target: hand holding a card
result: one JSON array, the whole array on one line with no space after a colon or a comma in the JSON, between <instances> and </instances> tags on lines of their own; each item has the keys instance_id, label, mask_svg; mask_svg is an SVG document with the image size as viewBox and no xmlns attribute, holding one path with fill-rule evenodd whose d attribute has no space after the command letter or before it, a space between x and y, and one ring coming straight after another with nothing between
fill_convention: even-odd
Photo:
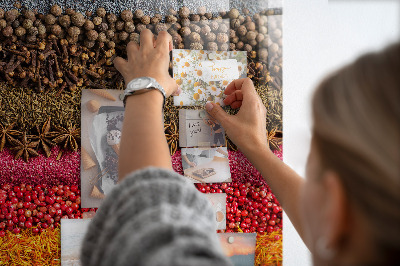
<instances>
[{"instance_id":1,"label":"hand holding a card","mask_svg":"<svg viewBox=\"0 0 400 266\"><path fill-rule=\"evenodd\" d=\"M235 109L240 108L239 112L235 115L228 115L219 105L210 102L206 104L206 109L210 115L216 119L222 126L225 130L227 134L236 145L247 155L251 154L257 149L264 147L269 151L266 130L266 109L256 91L252 82L249 78L235 80L226 87L225 94L227 95L224 101L224 105L229 105Z\"/></svg>"},{"instance_id":2,"label":"hand holding a card","mask_svg":"<svg viewBox=\"0 0 400 266\"><path fill-rule=\"evenodd\" d=\"M132 41L127 44L127 60L120 57L115 58L114 63L115 68L121 73L127 85L133 79L141 77L152 77L164 88L167 97L177 91L177 85L173 78L168 74L169 58L169 53L172 49L172 38L170 34L164 31L160 31L156 40L150 30L146 29L141 32L140 39L140 45L139 45Z\"/></svg>"}]
</instances>

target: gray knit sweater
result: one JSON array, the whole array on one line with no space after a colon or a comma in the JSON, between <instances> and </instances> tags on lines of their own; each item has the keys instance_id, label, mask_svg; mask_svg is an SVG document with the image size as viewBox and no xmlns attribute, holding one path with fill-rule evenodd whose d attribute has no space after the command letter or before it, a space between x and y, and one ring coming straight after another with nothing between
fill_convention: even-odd
<instances>
[{"instance_id":1,"label":"gray knit sweater","mask_svg":"<svg viewBox=\"0 0 400 266\"><path fill-rule=\"evenodd\" d=\"M190 183L183 177L172 171L154 168L147 168L131 174L117 186L113 190L105 199L90 225L82 245L81 258L83 265L97 266L110 265L116 266L135 265L185 266L198 265L208 266L213 265L231 265L229 260L223 255L216 232L215 214L208 200Z\"/></svg>"}]
</instances>

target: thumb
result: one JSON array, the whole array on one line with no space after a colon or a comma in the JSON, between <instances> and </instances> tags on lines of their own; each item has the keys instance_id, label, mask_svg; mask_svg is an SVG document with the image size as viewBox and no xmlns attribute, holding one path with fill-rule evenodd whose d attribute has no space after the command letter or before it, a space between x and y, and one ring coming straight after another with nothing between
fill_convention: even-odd
<instances>
[{"instance_id":1,"label":"thumb","mask_svg":"<svg viewBox=\"0 0 400 266\"><path fill-rule=\"evenodd\" d=\"M228 119L231 119L230 115L225 112L220 105L217 104L212 102L207 102L206 106L205 107L207 112L214 118L225 128L226 122L230 120Z\"/></svg>"}]
</instances>

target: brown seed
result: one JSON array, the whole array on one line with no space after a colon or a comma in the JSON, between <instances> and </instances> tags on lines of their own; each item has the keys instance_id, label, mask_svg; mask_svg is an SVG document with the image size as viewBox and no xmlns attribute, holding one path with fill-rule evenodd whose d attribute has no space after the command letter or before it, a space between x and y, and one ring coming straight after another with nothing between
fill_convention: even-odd
<instances>
[{"instance_id":1,"label":"brown seed","mask_svg":"<svg viewBox=\"0 0 400 266\"><path fill-rule=\"evenodd\" d=\"M134 22L129 21L127 22L125 22L125 26L124 28L127 33L131 33L135 31L135 27L133 23Z\"/></svg>"},{"instance_id":2,"label":"brown seed","mask_svg":"<svg viewBox=\"0 0 400 266\"><path fill-rule=\"evenodd\" d=\"M191 23L190 28L192 32L200 33L201 31L201 27L196 24L192 24Z\"/></svg>"},{"instance_id":3,"label":"brown seed","mask_svg":"<svg viewBox=\"0 0 400 266\"><path fill-rule=\"evenodd\" d=\"M182 27L189 27L191 25L191 21L187 18L182 18L184 19L181 19L180 23Z\"/></svg>"},{"instance_id":4,"label":"brown seed","mask_svg":"<svg viewBox=\"0 0 400 266\"><path fill-rule=\"evenodd\" d=\"M85 24L85 19L82 13L78 12L77 12L71 16L71 20L74 25L79 27L83 26L84 22Z\"/></svg>"},{"instance_id":5,"label":"brown seed","mask_svg":"<svg viewBox=\"0 0 400 266\"><path fill-rule=\"evenodd\" d=\"M181 35L185 37L190 35L191 33L191 31L189 27L182 27L180 31Z\"/></svg>"},{"instance_id":6,"label":"brown seed","mask_svg":"<svg viewBox=\"0 0 400 266\"><path fill-rule=\"evenodd\" d=\"M182 6L179 10L179 16L182 18L188 18L190 14L190 11L188 7L183 6L183 8Z\"/></svg>"},{"instance_id":7,"label":"brown seed","mask_svg":"<svg viewBox=\"0 0 400 266\"><path fill-rule=\"evenodd\" d=\"M121 12L121 16L122 20L126 21L124 22L132 21L133 17L133 14L131 10L125 10Z\"/></svg>"},{"instance_id":8,"label":"brown seed","mask_svg":"<svg viewBox=\"0 0 400 266\"><path fill-rule=\"evenodd\" d=\"M244 46L244 50L248 52L249 54L252 50L252 46L249 44L245 44Z\"/></svg>"},{"instance_id":9,"label":"brown seed","mask_svg":"<svg viewBox=\"0 0 400 266\"><path fill-rule=\"evenodd\" d=\"M212 42L216 40L216 34L212 32L211 32L205 36L206 40Z\"/></svg>"},{"instance_id":10,"label":"brown seed","mask_svg":"<svg viewBox=\"0 0 400 266\"><path fill-rule=\"evenodd\" d=\"M177 18L176 17L172 15L168 15L167 17L166 15L166 20L164 20L168 23L172 23L170 24L175 23L177 22Z\"/></svg>"},{"instance_id":11,"label":"brown seed","mask_svg":"<svg viewBox=\"0 0 400 266\"><path fill-rule=\"evenodd\" d=\"M149 16L145 16L141 17L141 23L145 24L143 25L148 25L149 24L151 19L150 18Z\"/></svg>"},{"instance_id":12,"label":"brown seed","mask_svg":"<svg viewBox=\"0 0 400 266\"><path fill-rule=\"evenodd\" d=\"M19 13L17 9L14 9L6 11L4 16L5 16L6 21L11 22L15 21L18 16Z\"/></svg>"},{"instance_id":13,"label":"brown seed","mask_svg":"<svg viewBox=\"0 0 400 266\"><path fill-rule=\"evenodd\" d=\"M107 40L107 38L104 32L102 32L98 34L98 39L96 39L100 42L106 42Z\"/></svg>"},{"instance_id":14,"label":"brown seed","mask_svg":"<svg viewBox=\"0 0 400 266\"><path fill-rule=\"evenodd\" d=\"M94 17L93 20L94 25L98 26L99 25L102 23L102 18L100 17Z\"/></svg>"},{"instance_id":15,"label":"brown seed","mask_svg":"<svg viewBox=\"0 0 400 266\"><path fill-rule=\"evenodd\" d=\"M217 36L217 41L219 44L226 43L229 41L229 38L227 34L223 33L218 33Z\"/></svg>"},{"instance_id":16,"label":"brown seed","mask_svg":"<svg viewBox=\"0 0 400 266\"><path fill-rule=\"evenodd\" d=\"M137 19L141 19L144 15L143 11L139 9L137 9L134 13L134 17Z\"/></svg>"},{"instance_id":17,"label":"brown seed","mask_svg":"<svg viewBox=\"0 0 400 266\"><path fill-rule=\"evenodd\" d=\"M68 34L72 37L78 37L78 36L81 32L79 28L74 26L73 26L69 28L68 29Z\"/></svg>"},{"instance_id":18,"label":"brown seed","mask_svg":"<svg viewBox=\"0 0 400 266\"><path fill-rule=\"evenodd\" d=\"M97 40L98 36L98 35L97 31L93 30L90 30L86 33L88 40L93 41Z\"/></svg>"},{"instance_id":19,"label":"brown seed","mask_svg":"<svg viewBox=\"0 0 400 266\"><path fill-rule=\"evenodd\" d=\"M28 19L25 19L22 24L23 27L27 30L29 30L33 25L33 24L32 20Z\"/></svg>"},{"instance_id":20,"label":"brown seed","mask_svg":"<svg viewBox=\"0 0 400 266\"><path fill-rule=\"evenodd\" d=\"M67 8L66 10L66 14L70 16L72 16L75 12L76 11L71 8Z\"/></svg>"},{"instance_id":21,"label":"brown seed","mask_svg":"<svg viewBox=\"0 0 400 266\"><path fill-rule=\"evenodd\" d=\"M85 39L84 44L87 48L91 48L94 47L95 43L95 41L92 41L86 40Z\"/></svg>"},{"instance_id":22,"label":"brown seed","mask_svg":"<svg viewBox=\"0 0 400 266\"><path fill-rule=\"evenodd\" d=\"M45 17L45 22L47 25L51 25L55 24L56 20L56 17L55 16L51 14L47 14Z\"/></svg>"},{"instance_id":23,"label":"brown seed","mask_svg":"<svg viewBox=\"0 0 400 266\"><path fill-rule=\"evenodd\" d=\"M146 25L142 24L138 24L136 27L136 31L139 33L141 33L145 28L146 30Z\"/></svg>"},{"instance_id":24,"label":"brown seed","mask_svg":"<svg viewBox=\"0 0 400 266\"><path fill-rule=\"evenodd\" d=\"M227 43L222 43L221 45L220 43L219 49L222 51L227 51L229 48L229 44Z\"/></svg>"},{"instance_id":25,"label":"brown seed","mask_svg":"<svg viewBox=\"0 0 400 266\"><path fill-rule=\"evenodd\" d=\"M101 24L97 26L98 31L103 32L107 30L108 30L108 24L103 22L102 24L101 22Z\"/></svg>"},{"instance_id":26,"label":"brown seed","mask_svg":"<svg viewBox=\"0 0 400 266\"><path fill-rule=\"evenodd\" d=\"M105 17L106 13L106 10L102 7L101 7L97 9L96 12L97 16L102 18Z\"/></svg>"},{"instance_id":27,"label":"brown seed","mask_svg":"<svg viewBox=\"0 0 400 266\"><path fill-rule=\"evenodd\" d=\"M58 36L62 33L62 29L60 25L54 25L51 27L51 31L54 35Z\"/></svg>"},{"instance_id":28,"label":"brown seed","mask_svg":"<svg viewBox=\"0 0 400 266\"><path fill-rule=\"evenodd\" d=\"M14 32L12 27L11 26L7 26L2 30L2 34L6 37L10 37L13 33Z\"/></svg>"},{"instance_id":29,"label":"brown seed","mask_svg":"<svg viewBox=\"0 0 400 266\"><path fill-rule=\"evenodd\" d=\"M199 34L195 32L192 32L189 37L190 41L195 42L200 42L201 38Z\"/></svg>"},{"instance_id":30,"label":"brown seed","mask_svg":"<svg viewBox=\"0 0 400 266\"><path fill-rule=\"evenodd\" d=\"M213 42L209 42L207 45L208 50L216 51L218 50L218 46L217 43Z\"/></svg>"},{"instance_id":31,"label":"brown seed","mask_svg":"<svg viewBox=\"0 0 400 266\"><path fill-rule=\"evenodd\" d=\"M190 49L193 50L201 50L203 49L203 45L201 43L197 42L193 43L190 44Z\"/></svg>"},{"instance_id":32,"label":"brown seed","mask_svg":"<svg viewBox=\"0 0 400 266\"><path fill-rule=\"evenodd\" d=\"M243 25L242 25L238 28L237 32L239 36L245 36L247 34L247 30L245 26Z\"/></svg>"},{"instance_id":33,"label":"brown seed","mask_svg":"<svg viewBox=\"0 0 400 266\"><path fill-rule=\"evenodd\" d=\"M59 18L59 23L62 27L67 28L70 26L71 20L69 15L64 15Z\"/></svg>"},{"instance_id":34,"label":"brown seed","mask_svg":"<svg viewBox=\"0 0 400 266\"><path fill-rule=\"evenodd\" d=\"M4 9L0 7L0 19L3 19L5 14L5 13Z\"/></svg>"},{"instance_id":35,"label":"brown seed","mask_svg":"<svg viewBox=\"0 0 400 266\"><path fill-rule=\"evenodd\" d=\"M253 31L249 31L248 33L247 31L246 37L248 41L255 40L257 36L257 34Z\"/></svg>"},{"instance_id":36,"label":"brown seed","mask_svg":"<svg viewBox=\"0 0 400 266\"><path fill-rule=\"evenodd\" d=\"M238 10L236 8L232 8L229 12L228 15L230 19L235 19L240 15Z\"/></svg>"},{"instance_id":37,"label":"brown seed","mask_svg":"<svg viewBox=\"0 0 400 266\"><path fill-rule=\"evenodd\" d=\"M203 16L207 11L205 6L202 6L198 8L197 13L201 16Z\"/></svg>"},{"instance_id":38,"label":"brown seed","mask_svg":"<svg viewBox=\"0 0 400 266\"><path fill-rule=\"evenodd\" d=\"M50 10L50 11L53 15L58 17L59 16L62 14L62 10L60 6L55 4L55 5L52 6Z\"/></svg>"},{"instance_id":39,"label":"brown seed","mask_svg":"<svg viewBox=\"0 0 400 266\"><path fill-rule=\"evenodd\" d=\"M113 39L115 35L115 32L112 30L107 30L106 33L107 38L109 39Z\"/></svg>"},{"instance_id":40,"label":"brown seed","mask_svg":"<svg viewBox=\"0 0 400 266\"><path fill-rule=\"evenodd\" d=\"M137 33L131 33L129 37L130 41L132 41L138 44L139 44L140 39L140 35Z\"/></svg>"},{"instance_id":41,"label":"brown seed","mask_svg":"<svg viewBox=\"0 0 400 266\"><path fill-rule=\"evenodd\" d=\"M22 27L18 27L15 31L15 35L19 37L21 37L26 34L26 29Z\"/></svg>"},{"instance_id":42,"label":"brown seed","mask_svg":"<svg viewBox=\"0 0 400 266\"><path fill-rule=\"evenodd\" d=\"M115 14L111 13L109 14L107 14L107 21L110 23L115 23L117 20L117 16Z\"/></svg>"}]
</instances>

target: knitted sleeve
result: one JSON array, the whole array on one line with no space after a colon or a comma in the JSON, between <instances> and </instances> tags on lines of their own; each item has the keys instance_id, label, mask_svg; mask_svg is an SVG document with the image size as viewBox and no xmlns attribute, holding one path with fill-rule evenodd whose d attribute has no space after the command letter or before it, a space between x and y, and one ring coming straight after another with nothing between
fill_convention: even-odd
<instances>
[{"instance_id":1,"label":"knitted sleeve","mask_svg":"<svg viewBox=\"0 0 400 266\"><path fill-rule=\"evenodd\" d=\"M231 265L229 261L223 254L217 237L216 230L215 214L208 200L190 183L177 173L167 170L155 168L147 168L133 173L122 181L105 199L90 225L82 245L81 260L83 265L97 266L110 265L116 266L135 265L185 266L198 265Z\"/></svg>"}]
</instances>

